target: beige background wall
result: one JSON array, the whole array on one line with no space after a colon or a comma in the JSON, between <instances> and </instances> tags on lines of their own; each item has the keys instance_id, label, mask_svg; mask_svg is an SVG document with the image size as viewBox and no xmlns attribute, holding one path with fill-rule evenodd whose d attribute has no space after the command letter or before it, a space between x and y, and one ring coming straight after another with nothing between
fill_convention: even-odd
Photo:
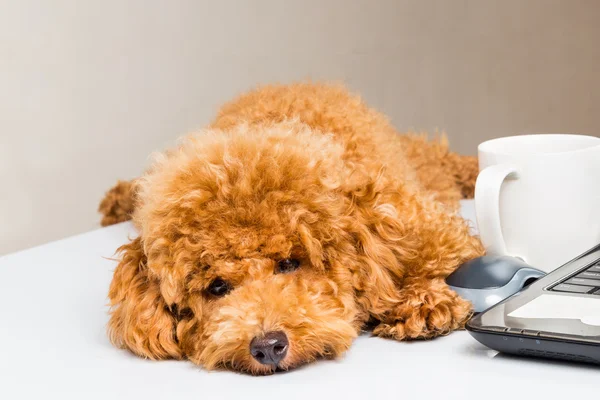
<instances>
[{"instance_id":1,"label":"beige background wall","mask_svg":"<svg viewBox=\"0 0 600 400\"><path fill-rule=\"evenodd\" d=\"M447 130L455 150L473 155L479 141L498 136L528 132L565 132L600 134L600 1L502 0L377 1L327 0L182 1L120 0L86 1L0 0L0 250L2 254L88 230L97 226L96 205L103 193L118 178L131 178L142 172L150 152L172 144L176 136L207 124L220 103L258 83L291 81L307 78L344 81L376 107L387 113L399 129Z\"/></svg>"}]
</instances>

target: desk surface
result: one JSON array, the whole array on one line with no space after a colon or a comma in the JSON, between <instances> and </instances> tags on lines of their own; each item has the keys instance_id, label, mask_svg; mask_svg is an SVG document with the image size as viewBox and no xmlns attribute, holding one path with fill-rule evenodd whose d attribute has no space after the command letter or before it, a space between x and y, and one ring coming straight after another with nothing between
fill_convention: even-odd
<instances>
[{"instance_id":1,"label":"desk surface","mask_svg":"<svg viewBox=\"0 0 600 400\"><path fill-rule=\"evenodd\" d=\"M230 372L207 372L187 361L146 361L113 347L104 333L107 320L107 290L115 264L110 258L117 247L136 234L129 222L83 234L0 258L0 399L40 398L85 399L166 399L172 397L222 400L239 397L285 399L356 398L360 397L402 399L456 398L517 399L532 396L536 398L572 398L597 393L600 383L600 368L585 365L510 357L485 348L463 331L434 340L404 343L362 335L357 339L349 352L339 360L317 362L293 371L264 377L253 377ZM463 204L463 215L473 217L472 203Z\"/></svg>"}]
</instances>

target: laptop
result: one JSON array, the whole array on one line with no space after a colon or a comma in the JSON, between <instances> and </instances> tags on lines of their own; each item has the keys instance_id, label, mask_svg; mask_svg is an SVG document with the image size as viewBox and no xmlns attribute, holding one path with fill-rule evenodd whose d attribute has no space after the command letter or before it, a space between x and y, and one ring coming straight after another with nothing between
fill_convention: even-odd
<instances>
[{"instance_id":1,"label":"laptop","mask_svg":"<svg viewBox=\"0 0 600 400\"><path fill-rule=\"evenodd\" d=\"M475 316L467 323L466 328L473 337L484 345L501 352L519 355L549 358L600 364L600 244L599 244L525 288L521 291L489 309Z\"/></svg>"}]
</instances>

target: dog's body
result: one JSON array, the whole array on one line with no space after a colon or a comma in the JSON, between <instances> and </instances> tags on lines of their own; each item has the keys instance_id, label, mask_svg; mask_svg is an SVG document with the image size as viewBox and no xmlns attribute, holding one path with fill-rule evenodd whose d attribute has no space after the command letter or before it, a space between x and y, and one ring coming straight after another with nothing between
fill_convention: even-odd
<instances>
[{"instance_id":1,"label":"dog's body","mask_svg":"<svg viewBox=\"0 0 600 400\"><path fill-rule=\"evenodd\" d=\"M366 322L375 323L374 334L399 339L429 338L461 327L470 314L470 305L445 286L444 279L457 265L484 252L479 241L469 235L467 224L455 212L459 199L471 193L478 168L473 159L449 153L445 141L430 142L418 135L399 136L385 118L340 87L302 84L260 88L223 107L214 123L206 131L189 137L181 146L159 157L151 169L133 184L121 183L108 194L101 206L107 224L127 219L131 211L141 236L121 248L123 255L108 293L112 304L109 331L112 342L147 358L186 358L207 368L226 367L258 374L268 373L277 367L285 369L319 358L342 354Z\"/></svg>"}]
</instances>

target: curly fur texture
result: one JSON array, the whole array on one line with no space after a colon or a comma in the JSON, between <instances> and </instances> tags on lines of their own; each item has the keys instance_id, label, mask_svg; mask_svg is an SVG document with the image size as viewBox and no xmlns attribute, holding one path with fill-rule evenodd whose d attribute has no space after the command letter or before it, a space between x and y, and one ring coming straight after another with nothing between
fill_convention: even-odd
<instances>
[{"instance_id":1,"label":"curly fur texture","mask_svg":"<svg viewBox=\"0 0 600 400\"><path fill-rule=\"evenodd\" d=\"M131 219L131 216L134 210L134 181L118 181L116 185L107 192L99 205L98 211L103 215L101 222L101 226L107 226L126 221Z\"/></svg>"},{"instance_id":2,"label":"curly fur texture","mask_svg":"<svg viewBox=\"0 0 600 400\"><path fill-rule=\"evenodd\" d=\"M257 362L250 353L250 341L271 331L283 331L289 339L289 350L277 367L285 370L322 357L335 357L346 351L364 324L375 322L374 334L399 340L433 338L464 326L472 307L444 284L444 278L460 264L483 253L479 240L471 236L466 222L455 212L459 199L471 192L476 169L472 159L449 153L445 139L430 142L420 135L398 136L385 117L366 106L362 101L339 86L298 84L259 88L224 106L209 129L186 137L180 146L155 157L152 167L128 189L133 200L133 219L141 235L120 248L121 258L109 290L111 309L109 335L113 343L148 359L188 359L209 369L226 368L257 374L272 373L273 367ZM231 290L224 296L211 295L207 288L218 279L225 281ZM299 260L298 270L278 274L277 264L282 259ZM103 209L115 211L114 204L125 203L110 191ZM119 217L132 211L118 210Z\"/></svg>"}]
</instances>

